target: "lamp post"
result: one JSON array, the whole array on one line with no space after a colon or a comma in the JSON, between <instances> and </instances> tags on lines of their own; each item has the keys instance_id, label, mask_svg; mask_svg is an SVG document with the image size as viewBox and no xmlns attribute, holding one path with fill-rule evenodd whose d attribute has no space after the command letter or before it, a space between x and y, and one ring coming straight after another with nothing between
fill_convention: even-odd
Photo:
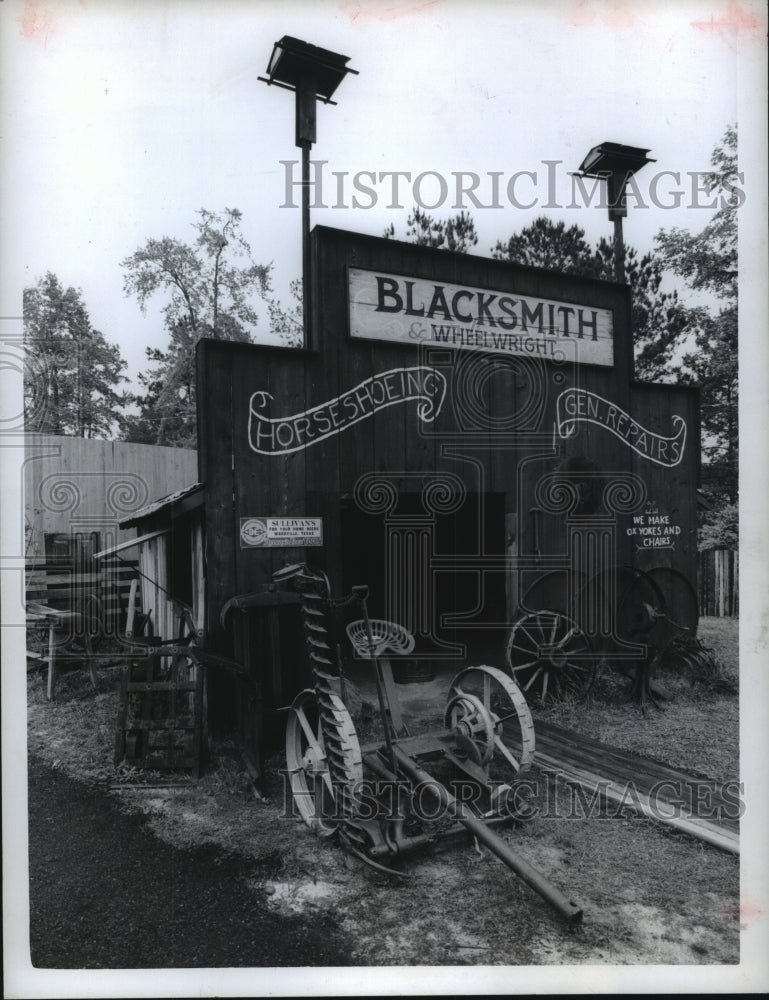
<instances>
[{"instance_id":1,"label":"lamp post","mask_svg":"<svg viewBox=\"0 0 769 1000\"><path fill-rule=\"evenodd\" d=\"M335 105L331 98L339 85L348 73L358 73L346 65L350 58L286 35L275 44L267 69L267 77L258 77L265 83L294 91L296 95L295 144L302 149L302 280L304 345L309 343L310 291L310 181L309 176L310 150L316 139L316 113L318 100Z\"/></svg>"},{"instance_id":2,"label":"lamp post","mask_svg":"<svg viewBox=\"0 0 769 1000\"><path fill-rule=\"evenodd\" d=\"M615 279L621 283L625 282L622 218L627 217L626 192L626 185L631 176L647 163L655 161L646 155L650 150L609 142L604 142L589 151L579 168L579 176L605 179L607 183L609 220L614 222L614 251Z\"/></svg>"}]
</instances>

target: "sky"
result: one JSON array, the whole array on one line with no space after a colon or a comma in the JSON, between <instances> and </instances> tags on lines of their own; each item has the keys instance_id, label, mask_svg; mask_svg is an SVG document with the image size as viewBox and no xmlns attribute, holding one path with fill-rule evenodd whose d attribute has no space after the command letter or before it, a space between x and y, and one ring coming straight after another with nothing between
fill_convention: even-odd
<instances>
[{"instance_id":1,"label":"sky","mask_svg":"<svg viewBox=\"0 0 769 1000\"><path fill-rule=\"evenodd\" d=\"M94 327L120 346L132 379L144 367L145 347L166 345L158 296L144 317L135 301L124 296L122 261L151 237L192 238L196 210L235 207L243 212L243 230L258 263L274 262L274 290L284 301L301 265L299 208L286 207L287 169L280 161L300 159L294 143L293 95L261 83L274 42L286 33L344 54L360 75L348 75L337 92L338 107L320 105L313 158L326 161L321 174L326 205L312 211L312 222L379 235L391 221L403 237L415 187L401 179L399 199L392 199L392 181L375 184L375 198L354 191L352 178L363 171L429 173L416 192L439 219L454 215L456 172L477 173L479 208L460 198L475 218L481 255L541 214L583 227L591 241L612 234L605 209L572 200L570 176L590 148L606 140L648 148L655 161L638 176L643 188L661 169L680 173L685 193L679 209L630 205L625 240L641 250L652 250L654 235L662 226L700 230L710 213L694 206L687 172L707 171L713 149L737 114L740 65L747 51L761 45L761 19L757 3L567 0L460 3L447 0L384 0L380 3L240 0L214 4L197 0L9 0L2 7L4 228L13 235L13 250L2 258L6 285L14 289L3 310L13 313L14 295L50 270L67 286L80 287ZM675 180L667 177L658 186L659 202L671 204ZM536 172L515 181L515 205L506 197L506 182L518 171ZM264 309L255 339L270 339ZM491 174L500 175L501 195L494 203ZM340 200L334 173L346 172Z\"/></svg>"}]
</instances>

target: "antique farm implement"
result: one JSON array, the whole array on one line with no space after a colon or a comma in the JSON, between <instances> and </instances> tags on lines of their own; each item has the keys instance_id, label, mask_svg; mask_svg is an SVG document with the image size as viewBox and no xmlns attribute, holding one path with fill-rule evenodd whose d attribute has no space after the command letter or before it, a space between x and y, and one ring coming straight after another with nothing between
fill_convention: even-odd
<instances>
[{"instance_id":1,"label":"antique farm implement","mask_svg":"<svg viewBox=\"0 0 769 1000\"><path fill-rule=\"evenodd\" d=\"M294 803L302 818L324 836L336 836L347 850L375 868L393 873L392 862L408 853L432 846L440 836L454 837L467 831L572 923L581 920L582 910L515 852L495 831L495 826L531 816L531 805L516 785L534 758L534 731L530 712L520 688L502 671L485 665L463 669L450 685L445 712L445 731L411 735L403 719L388 654L409 655L415 639L399 625L367 616L367 587L355 587L347 598L333 599L326 575L298 563L277 572L273 579L299 592L306 645L315 686L298 694L290 708L286 732L287 769ZM355 605L362 616L346 625L346 634L357 657L372 662L384 738L361 748L351 715L341 696L338 657L332 648L330 611Z\"/></svg>"},{"instance_id":2,"label":"antique farm implement","mask_svg":"<svg viewBox=\"0 0 769 1000\"><path fill-rule=\"evenodd\" d=\"M510 630L506 650L507 667L527 697L542 703L568 698L581 699L591 692L599 667L610 666L632 677L632 696L643 705L648 702L658 705L653 678L659 665L689 673L693 678L717 680L719 666L708 649L695 637L699 614L697 596L686 576L672 568L659 567L646 571L631 566L614 566L588 580L574 571L545 573L529 587L522 604L531 610L523 613Z\"/></svg>"}]
</instances>

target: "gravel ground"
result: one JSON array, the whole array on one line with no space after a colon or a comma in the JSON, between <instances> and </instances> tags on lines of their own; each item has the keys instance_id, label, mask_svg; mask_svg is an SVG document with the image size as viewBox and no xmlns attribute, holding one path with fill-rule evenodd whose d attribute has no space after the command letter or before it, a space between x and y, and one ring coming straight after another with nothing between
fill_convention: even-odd
<instances>
[{"instance_id":1,"label":"gravel ground","mask_svg":"<svg viewBox=\"0 0 769 1000\"><path fill-rule=\"evenodd\" d=\"M145 817L126 813L107 797L34 759L30 761L29 782L31 949L33 966L44 968L162 968L295 966L301 954L306 965L348 966L350 951L336 921L328 912L309 916L279 914L267 905L265 889L256 887L268 879L276 862L245 863L243 858L212 847L183 851L160 841L148 828Z\"/></svg>"}]
</instances>

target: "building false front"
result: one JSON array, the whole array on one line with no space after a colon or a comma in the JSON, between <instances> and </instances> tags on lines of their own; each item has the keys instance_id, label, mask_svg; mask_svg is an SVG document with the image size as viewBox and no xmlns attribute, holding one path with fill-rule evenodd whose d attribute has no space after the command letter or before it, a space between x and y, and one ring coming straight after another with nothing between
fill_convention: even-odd
<instances>
[{"instance_id":1,"label":"building false front","mask_svg":"<svg viewBox=\"0 0 769 1000\"><path fill-rule=\"evenodd\" d=\"M317 227L312 234L313 271L309 344L300 350L202 340L199 346L199 478L206 483L207 636L214 645L230 645L218 617L230 597L268 587L273 573L288 563L305 562L328 573L334 593L348 593L356 583L370 586L370 614L397 621L417 638L413 658L465 660L502 651L511 623L523 614L554 607L580 615L590 634L614 644L616 593L629 571L660 569L688 581L696 580L696 495L699 455L698 398L695 388L634 382L629 290L620 285Z\"/></svg>"}]
</instances>

